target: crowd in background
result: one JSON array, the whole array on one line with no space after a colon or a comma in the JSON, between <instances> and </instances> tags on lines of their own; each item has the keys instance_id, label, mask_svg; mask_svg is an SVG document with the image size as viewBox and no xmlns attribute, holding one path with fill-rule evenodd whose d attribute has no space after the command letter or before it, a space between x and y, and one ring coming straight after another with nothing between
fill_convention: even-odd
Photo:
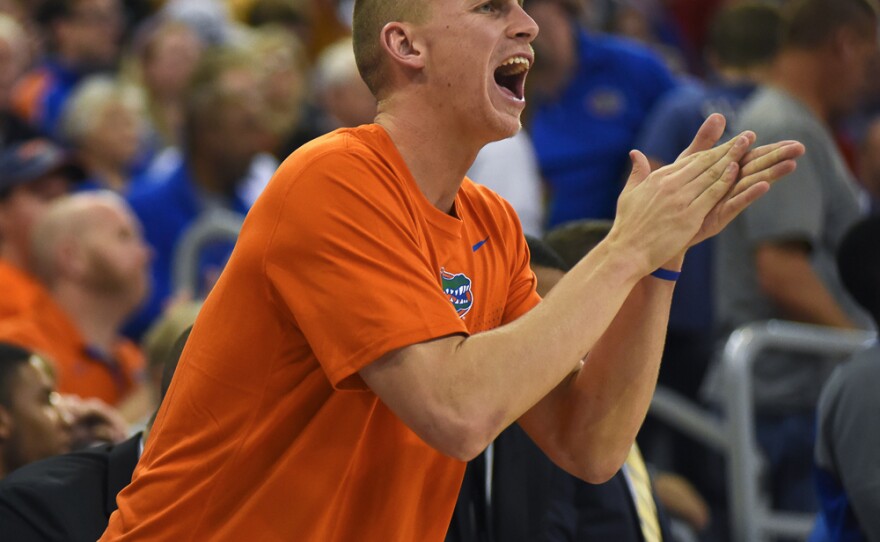
<instances>
[{"instance_id":1,"label":"crowd in background","mask_svg":"<svg viewBox=\"0 0 880 542\"><path fill-rule=\"evenodd\" d=\"M234 234L207 238L196 253L185 252L200 232L242 220L282 160L302 145L333 130L371 122L378 106L357 72L350 37L351 0L0 0L0 341L38 352L47 362L36 363L53 381L40 389L41 407L66 437L11 453L6 433L0 477L26 463L98 440L117 440L144 425L157 406L163 361L179 335L195 318L200 302L218 279L234 243ZM604 235L629 168L628 150L639 147L657 168L676 160L710 112L725 113L729 130L754 129L768 140L790 138L769 112L788 108L787 101L752 103L764 85L805 88L806 82L779 83L794 39L779 10L789 1L683 0L526 0L525 7L541 28L526 89L529 102L521 135L485 147L468 175L494 189L513 204L528 235L546 238L569 268L565 250L584 255L577 238ZM835 224L802 225L819 239L831 236L826 257L856 218L880 209L880 59L874 46L840 58L841 68L858 80L834 76L834 84L854 90L816 108L817 127L806 144L808 156L824 145L828 160L800 168L823 168L824 175L845 178L853 197L829 196L837 188L817 187L815 200L799 194L793 213L823 214L821 202L835 201ZM690 252L676 293L660 381L698 404L712 405L712 363L718 342L737 325L760 316L737 304L761 304L747 295L775 280L760 269L736 272L750 279L744 284L715 272L718 258L734 258L738 240L727 238L723 247L699 245ZM669 487L665 505L699 537L724 537L724 487L711 452L649 421L638 439L648 462L685 478ZM811 464L816 400L827 375L802 375L805 389L795 389L788 373L766 375L769 409L758 432L774 466L798 465L775 434L806 448L807 463ZM804 498L803 469L781 474L771 492L781 507L815 511L816 498ZM791 319L846 328L870 328L873 324L846 306L814 318L810 308L792 303ZM823 252L795 236L762 253L773 270ZM13 394L0 369L0 406L8 408ZM795 49L807 50L823 40L805 33ZM817 57L817 73L832 74L826 57ZM755 224L772 232L769 220L754 213ZM186 258L193 259L190 277L183 272Z\"/></svg>"}]
</instances>

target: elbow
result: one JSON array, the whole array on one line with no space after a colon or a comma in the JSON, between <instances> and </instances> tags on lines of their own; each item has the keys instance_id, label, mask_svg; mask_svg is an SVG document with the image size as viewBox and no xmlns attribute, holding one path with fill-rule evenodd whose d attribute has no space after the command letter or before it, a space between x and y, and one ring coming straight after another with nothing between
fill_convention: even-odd
<instances>
[{"instance_id":1,"label":"elbow","mask_svg":"<svg viewBox=\"0 0 880 542\"><path fill-rule=\"evenodd\" d=\"M463 462L471 461L484 451L494 438L496 434L485 421L472 419L468 420L461 419L457 421L446 420L441 424L436 424L433 429L423 438L429 445L445 455Z\"/></svg>"},{"instance_id":2,"label":"elbow","mask_svg":"<svg viewBox=\"0 0 880 542\"><path fill-rule=\"evenodd\" d=\"M622 465L611 461L596 461L587 466L584 466L579 476L585 481L592 484L602 484L608 481L615 476L620 469Z\"/></svg>"},{"instance_id":3,"label":"elbow","mask_svg":"<svg viewBox=\"0 0 880 542\"><path fill-rule=\"evenodd\" d=\"M600 449L582 450L576 456L569 455L561 461L557 461L560 467L586 482L593 484L601 484L607 482L617 474L626 460L629 450L621 451L610 451L608 447Z\"/></svg>"}]
</instances>

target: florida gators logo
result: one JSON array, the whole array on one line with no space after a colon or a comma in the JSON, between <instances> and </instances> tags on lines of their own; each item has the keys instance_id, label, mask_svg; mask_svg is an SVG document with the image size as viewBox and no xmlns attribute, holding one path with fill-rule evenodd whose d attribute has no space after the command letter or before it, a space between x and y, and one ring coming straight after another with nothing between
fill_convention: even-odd
<instances>
[{"instance_id":1,"label":"florida gators logo","mask_svg":"<svg viewBox=\"0 0 880 542\"><path fill-rule=\"evenodd\" d=\"M472 280L463 274L451 274L442 267L440 271L441 279L442 289L457 312L459 318L463 318L471 309L473 305Z\"/></svg>"}]
</instances>

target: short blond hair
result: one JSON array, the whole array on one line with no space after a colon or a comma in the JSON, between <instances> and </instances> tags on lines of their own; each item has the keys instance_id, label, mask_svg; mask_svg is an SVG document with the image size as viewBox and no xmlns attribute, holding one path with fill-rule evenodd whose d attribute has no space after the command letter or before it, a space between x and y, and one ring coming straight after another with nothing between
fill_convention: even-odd
<instances>
[{"instance_id":1,"label":"short blond hair","mask_svg":"<svg viewBox=\"0 0 880 542\"><path fill-rule=\"evenodd\" d=\"M385 25L391 22L402 22L421 23L427 19L429 2L425 0L355 0L352 28L353 49L359 72L371 92L378 98L383 90L386 76L380 43L380 34Z\"/></svg>"}]
</instances>

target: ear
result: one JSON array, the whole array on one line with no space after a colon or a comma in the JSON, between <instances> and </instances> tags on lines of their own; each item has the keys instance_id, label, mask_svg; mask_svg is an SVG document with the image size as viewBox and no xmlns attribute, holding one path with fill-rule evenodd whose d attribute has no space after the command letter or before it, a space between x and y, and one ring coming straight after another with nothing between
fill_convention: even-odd
<instances>
[{"instance_id":1,"label":"ear","mask_svg":"<svg viewBox=\"0 0 880 542\"><path fill-rule=\"evenodd\" d=\"M407 68L415 70L421 70L424 66L424 56L420 49L413 40L413 27L409 24L398 22L390 22L385 25L380 34L380 41L382 48L394 63L400 64Z\"/></svg>"}]
</instances>

